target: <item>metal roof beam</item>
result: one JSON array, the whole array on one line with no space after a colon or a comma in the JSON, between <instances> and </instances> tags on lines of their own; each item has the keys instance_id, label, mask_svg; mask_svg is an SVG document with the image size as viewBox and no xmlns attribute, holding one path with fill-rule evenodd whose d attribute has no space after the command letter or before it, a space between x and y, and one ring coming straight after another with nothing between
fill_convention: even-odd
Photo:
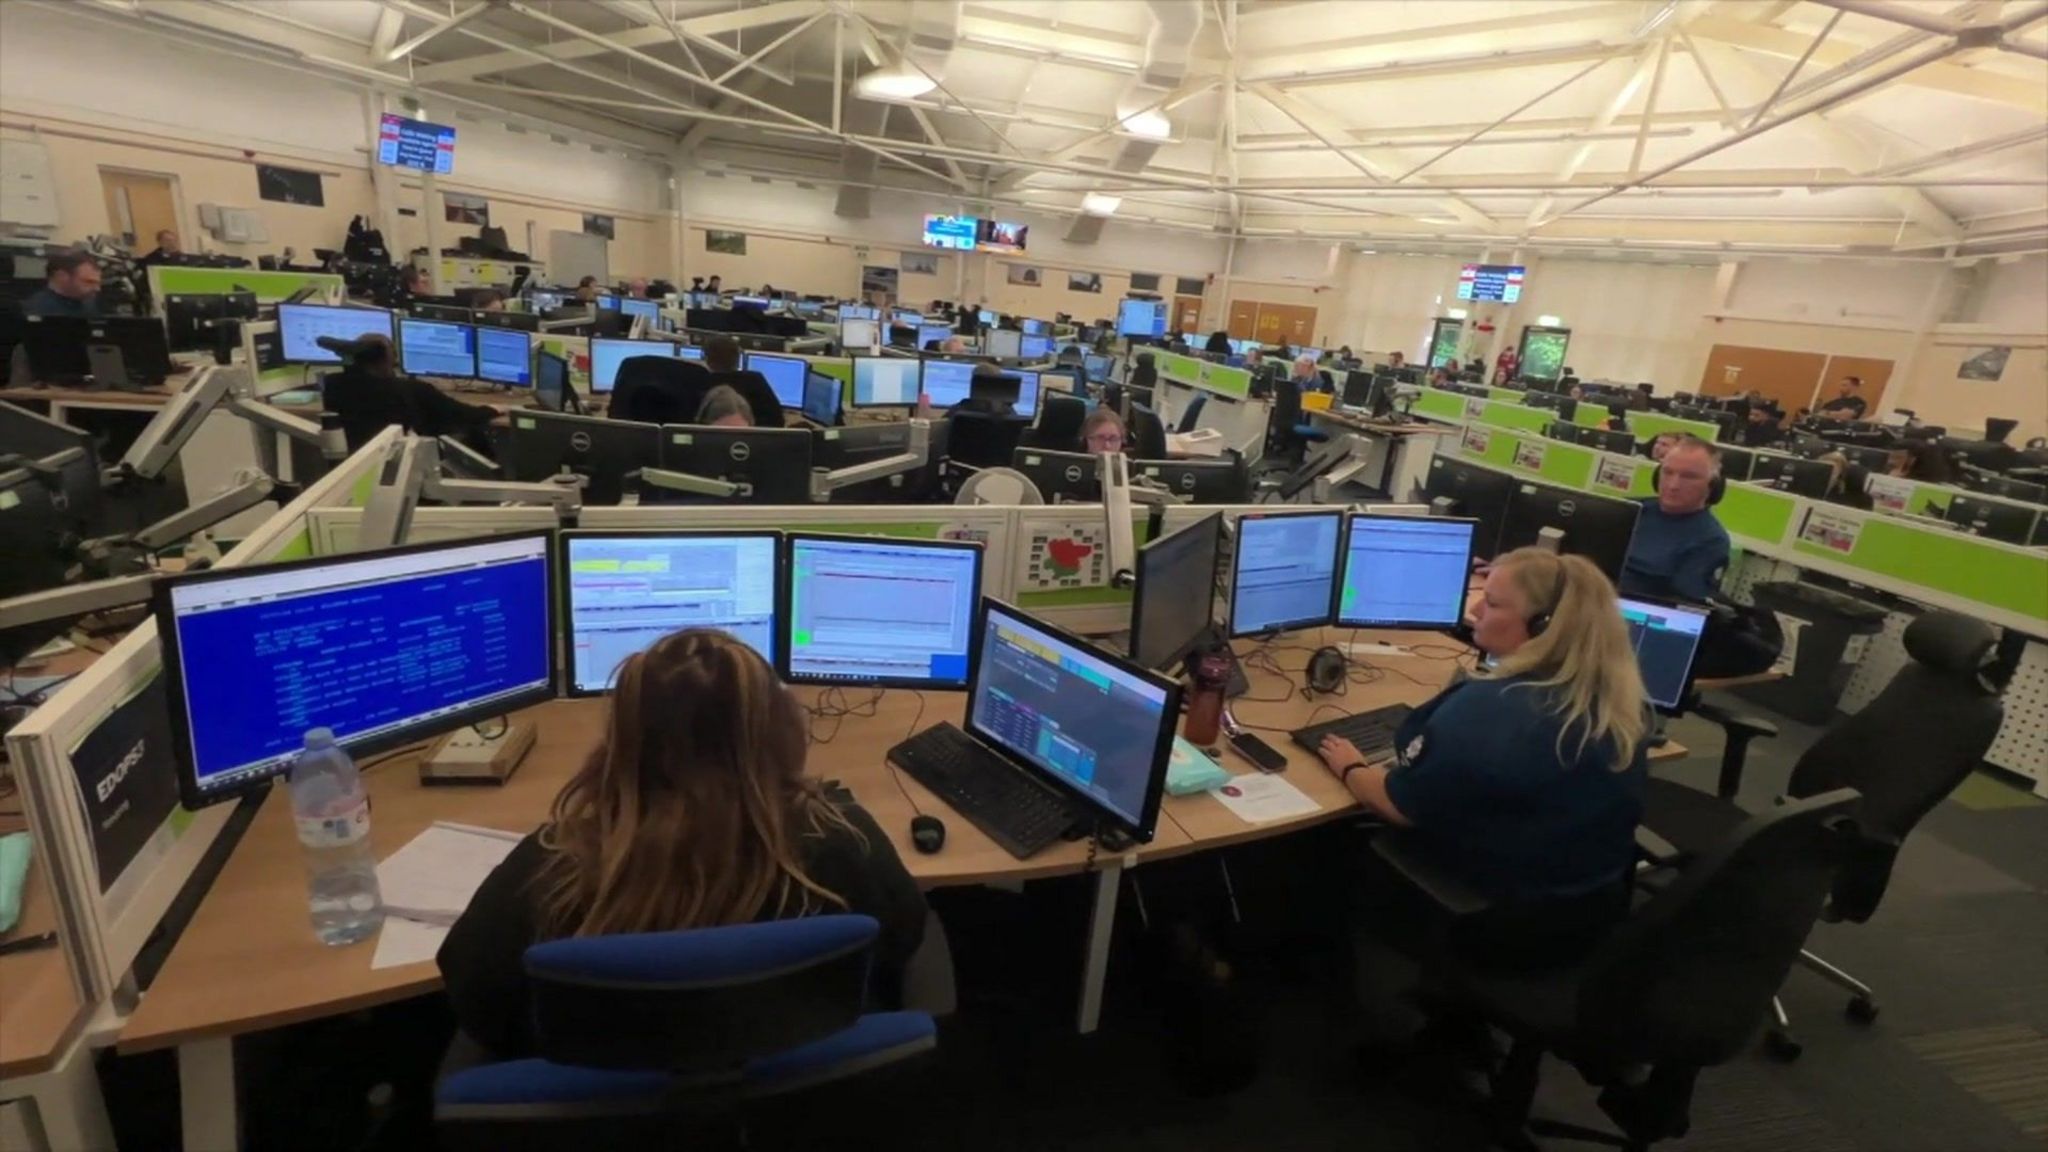
<instances>
[{"instance_id":1,"label":"metal roof beam","mask_svg":"<svg viewBox=\"0 0 2048 1152\"><path fill-rule=\"evenodd\" d=\"M536 61L530 52L506 50L487 53L421 66L414 74L423 83L465 79L496 72L530 67L537 63L580 60L624 49L638 49L673 41L676 35L659 22L610 34L602 43L580 40L534 46L543 58ZM675 20L674 24L689 41L700 44L719 34L803 20L825 10L824 0L778 0L772 3ZM734 60L739 55L720 43L716 50Z\"/></svg>"}]
</instances>

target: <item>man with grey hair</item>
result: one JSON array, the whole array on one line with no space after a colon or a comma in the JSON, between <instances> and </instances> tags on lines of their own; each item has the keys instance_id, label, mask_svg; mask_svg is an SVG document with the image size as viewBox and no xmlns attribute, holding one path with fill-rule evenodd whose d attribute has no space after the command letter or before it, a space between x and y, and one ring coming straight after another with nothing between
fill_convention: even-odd
<instances>
[{"instance_id":1,"label":"man with grey hair","mask_svg":"<svg viewBox=\"0 0 2048 1152\"><path fill-rule=\"evenodd\" d=\"M1656 474L1657 496L1645 500L1624 564L1619 587L1623 595L1660 597L1702 602L1716 591L1732 550L1730 536L1711 510L1719 484L1720 466L1718 452L1709 443L1689 435L1679 437L1660 460Z\"/></svg>"},{"instance_id":2,"label":"man with grey hair","mask_svg":"<svg viewBox=\"0 0 2048 1152\"><path fill-rule=\"evenodd\" d=\"M1301 392L1325 392L1331 390L1319 370L1315 359L1306 355L1296 357L1292 365L1291 378Z\"/></svg>"},{"instance_id":3,"label":"man with grey hair","mask_svg":"<svg viewBox=\"0 0 2048 1152\"><path fill-rule=\"evenodd\" d=\"M744 397L733 386L721 384L709 390L702 401L693 421L696 425L724 427L750 427L753 422L753 410Z\"/></svg>"}]
</instances>

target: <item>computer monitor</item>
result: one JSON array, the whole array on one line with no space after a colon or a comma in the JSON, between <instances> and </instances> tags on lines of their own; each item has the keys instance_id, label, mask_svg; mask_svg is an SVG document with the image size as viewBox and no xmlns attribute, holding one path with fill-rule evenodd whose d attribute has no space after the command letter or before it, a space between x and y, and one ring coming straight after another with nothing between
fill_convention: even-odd
<instances>
[{"instance_id":1,"label":"computer monitor","mask_svg":"<svg viewBox=\"0 0 2048 1152\"><path fill-rule=\"evenodd\" d=\"M1758 454L1754 459L1749 482L1812 499L1824 499L1833 481L1834 466L1824 461L1773 454Z\"/></svg>"},{"instance_id":2,"label":"computer monitor","mask_svg":"<svg viewBox=\"0 0 2048 1152\"><path fill-rule=\"evenodd\" d=\"M473 314L473 321L481 328L495 328L519 331L523 333L534 334L540 332L541 316L534 312L495 311L478 309Z\"/></svg>"},{"instance_id":3,"label":"computer monitor","mask_svg":"<svg viewBox=\"0 0 2048 1152\"><path fill-rule=\"evenodd\" d=\"M920 349L928 349L935 343L942 343L955 334L952 325L941 323L925 323L918 326L915 345Z\"/></svg>"},{"instance_id":4,"label":"computer monitor","mask_svg":"<svg viewBox=\"0 0 2048 1152\"><path fill-rule=\"evenodd\" d=\"M445 304L422 301L415 301L409 305L407 312L410 317L456 323L466 323L471 321L472 308L465 304Z\"/></svg>"},{"instance_id":5,"label":"computer monitor","mask_svg":"<svg viewBox=\"0 0 2048 1152\"><path fill-rule=\"evenodd\" d=\"M929 399L933 409L941 411L948 409L967 399L972 392L975 365L972 361L925 358L922 375L922 390Z\"/></svg>"},{"instance_id":6,"label":"computer monitor","mask_svg":"<svg viewBox=\"0 0 2048 1152\"><path fill-rule=\"evenodd\" d=\"M570 381L568 361L547 351L536 351L535 356L534 378L535 398L541 409L550 412L562 412L568 409L573 387Z\"/></svg>"},{"instance_id":7,"label":"computer monitor","mask_svg":"<svg viewBox=\"0 0 2048 1152\"><path fill-rule=\"evenodd\" d=\"M742 370L757 372L766 379L779 404L784 408L800 409L804 402L806 373L810 365L802 357L760 352L748 352L743 355Z\"/></svg>"},{"instance_id":8,"label":"computer monitor","mask_svg":"<svg viewBox=\"0 0 2048 1152\"><path fill-rule=\"evenodd\" d=\"M526 387L532 384L533 342L526 333L517 330L485 327L478 327L473 330L476 342L475 375L478 379L510 387Z\"/></svg>"},{"instance_id":9,"label":"computer monitor","mask_svg":"<svg viewBox=\"0 0 2048 1152\"><path fill-rule=\"evenodd\" d=\"M1146 843L1153 837L1180 708L1181 689L1176 682L1117 657L991 598L983 601L978 628L979 656L971 681L964 725L969 732L1039 779L1084 803L1091 815Z\"/></svg>"},{"instance_id":10,"label":"computer monitor","mask_svg":"<svg viewBox=\"0 0 2048 1152\"><path fill-rule=\"evenodd\" d=\"M1176 669L1189 654L1215 640L1214 605L1221 554L1222 515L1213 514L1150 542L1138 550L1134 572L1135 580L1130 631L1131 659L1141 667L1165 670Z\"/></svg>"},{"instance_id":11,"label":"computer monitor","mask_svg":"<svg viewBox=\"0 0 2048 1152\"><path fill-rule=\"evenodd\" d=\"M804 428L733 428L689 425L663 427L662 469L730 481L741 489L728 499L734 503L808 505L810 498L812 433ZM718 497L696 497L663 492L659 499L683 502L718 501Z\"/></svg>"},{"instance_id":12,"label":"computer monitor","mask_svg":"<svg viewBox=\"0 0 2048 1152\"><path fill-rule=\"evenodd\" d=\"M783 622L781 674L787 682L953 690L965 689L974 663L975 615L981 600L983 549L979 543L793 533L788 538L788 610Z\"/></svg>"},{"instance_id":13,"label":"computer monitor","mask_svg":"<svg viewBox=\"0 0 2048 1152\"><path fill-rule=\"evenodd\" d=\"M839 306L838 314L841 319L864 319L874 321L880 321L880 309L876 306L847 303Z\"/></svg>"},{"instance_id":14,"label":"computer monitor","mask_svg":"<svg viewBox=\"0 0 2048 1152\"><path fill-rule=\"evenodd\" d=\"M1724 481L1747 481L1751 479L1757 454L1746 449L1717 444L1716 449L1720 470L1720 474Z\"/></svg>"},{"instance_id":15,"label":"computer monitor","mask_svg":"<svg viewBox=\"0 0 2048 1152\"><path fill-rule=\"evenodd\" d=\"M977 313L977 319L980 325L986 328L995 326L998 321L998 314L991 309L979 309Z\"/></svg>"},{"instance_id":16,"label":"computer monitor","mask_svg":"<svg viewBox=\"0 0 2048 1152\"><path fill-rule=\"evenodd\" d=\"M17 455L33 459L43 458L71 448L94 451L94 439L91 432L6 402L0 402L0 456Z\"/></svg>"},{"instance_id":17,"label":"computer monitor","mask_svg":"<svg viewBox=\"0 0 2048 1152\"><path fill-rule=\"evenodd\" d=\"M1474 537L1474 555L1480 559L1490 559L1496 554L1508 503L1517 482L1511 475L1438 453L1431 459L1424 487L1424 495L1429 501L1447 500L1449 513L1476 520L1478 524Z\"/></svg>"},{"instance_id":18,"label":"computer monitor","mask_svg":"<svg viewBox=\"0 0 2048 1152\"><path fill-rule=\"evenodd\" d=\"M19 350L26 357L32 378L39 382L81 380L91 373L86 347L94 319L77 316L20 316ZM0 312L0 321L6 320L9 314ZM9 365L0 365L0 370L5 370Z\"/></svg>"},{"instance_id":19,"label":"computer monitor","mask_svg":"<svg viewBox=\"0 0 2048 1152\"><path fill-rule=\"evenodd\" d=\"M539 482L566 471L586 478L582 501L587 505L617 505L624 491L626 474L661 465L661 428L650 424L522 409L511 414L508 448L503 462L515 481Z\"/></svg>"},{"instance_id":20,"label":"computer monitor","mask_svg":"<svg viewBox=\"0 0 2048 1152\"><path fill-rule=\"evenodd\" d=\"M317 340L324 336L351 342L372 335L394 339L393 313L384 310L299 304L278 304L277 309L278 332L284 360L289 363L338 365L341 361L338 354L318 345Z\"/></svg>"},{"instance_id":21,"label":"computer monitor","mask_svg":"<svg viewBox=\"0 0 2048 1152\"><path fill-rule=\"evenodd\" d=\"M1088 380L1100 382L1107 381L1114 359L1109 355L1086 353L1083 358L1083 366Z\"/></svg>"},{"instance_id":22,"label":"computer monitor","mask_svg":"<svg viewBox=\"0 0 2048 1152\"><path fill-rule=\"evenodd\" d=\"M474 378L476 371L477 334L475 328L470 324L404 317L399 320L399 347L401 368L409 375L462 379Z\"/></svg>"},{"instance_id":23,"label":"computer monitor","mask_svg":"<svg viewBox=\"0 0 2048 1152\"><path fill-rule=\"evenodd\" d=\"M1676 714L1682 707L1691 690L1693 675L1709 613L1706 607L1624 597L1619 602L1646 689L1653 705L1662 712Z\"/></svg>"},{"instance_id":24,"label":"computer monitor","mask_svg":"<svg viewBox=\"0 0 2048 1152\"><path fill-rule=\"evenodd\" d=\"M1247 513L1237 518L1230 601L1230 636L1234 638L1328 624L1332 617L1343 513L1334 510L1284 513Z\"/></svg>"},{"instance_id":25,"label":"computer monitor","mask_svg":"<svg viewBox=\"0 0 2048 1152\"><path fill-rule=\"evenodd\" d=\"M1499 554L1537 544L1544 527L1562 530L1561 552L1584 556L1618 585L1642 505L1633 501L1600 497L1580 491L1520 480L1510 496L1498 546Z\"/></svg>"},{"instance_id":26,"label":"computer monitor","mask_svg":"<svg viewBox=\"0 0 2048 1152\"><path fill-rule=\"evenodd\" d=\"M254 319L259 311L254 292L221 294L168 294L163 297L164 321L170 348L178 351L209 349L216 345L215 324L230 319Z\"/></svg>"},{"instance_id":27,"label":"computer monitor","mask_svg":"<svg viewBox=\"0 0 2048 1152\"><path fill-rule=\"evenodd\" d=\"M597 310L604 311L618 312L620 308L620 298L612 294L599 294L594 297Z\"/></svg>"},{"instance_id":28,"label":"computer monitor","mask_svg":"<svg viewBox=\"0 0 2048 1152\"><path fill-rule=\"evenodd\" d=\"M806 373L803 401L801 408L802 416L816 424L829 427L839 424L842 409L843 387L841 380L809 368Z\"/></svg>"},{"instance_id":29,"label":"computer monitor","mask_svg":"<svg viewBox=\"0 0 2048 1152\"><path fill-rule=\"evenodd\" d=\"M1097 503L1102 499L1097 457L1089 453L1020 447L1013 451L1011 467L1029 479L1048 503Z\"/></svg>"},{"instance_id":30,"label":"computer monitor","mask_svg":"<svg viewBox=\"0 0 2048 1152\"><path fill-rule=\"evenodd\" d=\"M923 361L915 358L890 356L854 356L852 360L853 392L852 403L855 408L917 405L922 386Z\"/></svg>"},{"instance_id":31,"label":"computer monitor","mask_svg":"<svg viewBox=\"0 0 2048 1152\"><path fill-rule=\"evenodd\" d=\"M2040 509L2024 505L1957 494L1951 497L1943 518L1973 534L1996 540L2023 545L2029 542Z\"/></svg>"},{"instance_id":32,"label":"computer monitor","mask_svg":"<svg viewBox=\"0 0 2048 1152\"><path fill-rule=\"evenodd\" d=\"M614 390L619 367L625 360L639 356L653 356L678 357L677 344L662 340L631 340L595 337L589 341L590 371L590 387L593 394L608 394Z\"/></svg>"},{"instance_id":33,"label":"computer monitor","mask_svg":"<svg viewBox=\"0 0 2048 1152\"><path fill-rule=\"evenodd\" d=\"M874 319L863 317L849 317L842 314L839 324L839 342L843 349L870 349L878 342L878 326Z\"/></svg>"},{"instance_id":34,"label":"computer monitor","mask_svg":"<svg viewBox=\"0 0 2048 1152\"><path fill-rule=\"evenodd\" d=\"M2025 503L2040 504L2048 503L2048 487L2039 482L1977 472L1966 472L1963 478L1963 485L1968 489L1988 495ZM1876 467L1873 472L1882 471Z\"/></svg>"},{"instance_id":35,"label":"computer monitor","mask_svg":"<svg viewBox=\"0 0 2048 1152\"><path fill-rule=\"evenodd\" d=\"M310 729L330 728L338 744L359 758L551 698L554 688L549 532L422 545L250 568L224 568L163 578L154 587L154 602L182 800L189 809L227 799L289 769Z\"/></svg>"},{"instance_id":36,"label":"computer monitor","mask_svg":"<svg viewBox=\"0 0 2048 1152\"><path fill-rule=\"evenodd\" d=\"M1406 629L1451 629L1463 620L1478 521L1461 518L1353 513L1346 522L1335 621L1339 627Z\"/></svg>"},{"instance_id":37,"label":"computer monitor","mask_svg":"<svg viewBox=\"0 0 2048 1152\"><path fill-rule=\"evenodd\" d=\"M56 544L63 532L63 519L55 506L55 491L27 468L0 466L0 599L53 588L65 582L69 560ZM23 637L18 643L11 633L0 648L10 663L47 640L50 634L46 629L31 637Z\"/></svg>"},{"instance_id":38,"label":"computer monitor","mask_svg":"<svg viewBox=\"0 0 2048 1152\"><path fill-rule=\"evenodd\" d=\"M1052 356L1052 340L1050 336L1025 333L1020 336L1018 358L1028 362L1042 361Z\"/></svg>"},{"instance_id":39,"label":"computer monitor","mask_svg":"<svg viewBox=\"0 0 2048 1152\"><path fill-rule=\"evenodd\" d=\"M1018 381L1016 398L1012 401L1014 412L1021 417L1034 417L1038 409L1043 382L1043 376L1040 372L1021 369L1005 369L1002 375L1014 378Z\"/></svg>"},{"instance_id":40,"label":"computer monitor","mask_svg":"<svg viewBox=\"0 0 2048 1152\"><path fill-rule=\"evenodd\" d=\"M1146 479L1156 487L1173 493L1196 505L1247 503L1250 497L1249 477L1241 459L1232 453L1222 457L1132 461L1131 470L1134 476Z\"/></svg>"},{"instance_id":41,"label":"computer monitor","mask_svg":"<svg viewBox=\"0 0 2048 1152\"><path fill-rule=\"evenodd\" d=\"M1025 318L1020 321L1021 333L1027 336L1035 336L1050 337L1052 333L1052 324L1048 320L1029 318Z\"/></svg>"},{"instance_id":42,"label":"computer monitor","mask_svg":"<svg viewBox=\"0 0 2048 1152\"><path fill-rule=\"evenodd\" d=\"M705 351L701 347L689 345L678 345L677 350L677 358L694 363L703 364L705 357Z\"/></svg>"},{"instance_id":43,"label":"computer monitor","mask_svg":"<svg viewBox=\"0 0 2048 1152\"><path fill-rule=\"evenodd\" d=\"M609 693L623 661L671 633L688 628L713 628L737 638L774 666L781 570L778 532L764 530L684 531L567 530L560 533L559 566L562 594L563 649L568 667L566 690L571 697Z\"/></svg>"},{"instance_id":44,"label":"computer monitor","mask_svg":"<svg viewBox=\"0 0 2048 1152\"><path fill-rule=\"evenodd\" d=\"M660 318L660 302L652 299L626 298L618 298L617 303L618 310L629 320L637 318L645 318L651 327L659 324Z\"/></svg>"},{"instance_id":45,"label":"computer monitor","mask_svg":"<svg viewBox=\"0 0 2048 1152\"><path fill-rule=\"evenodd\" d=\"M1020 357L1022 344L1022 334L1015 329L995 328L987 331L984 340L984 350L987 355L1001 359L1016 359Z\"/></svg>"}]
</instances>

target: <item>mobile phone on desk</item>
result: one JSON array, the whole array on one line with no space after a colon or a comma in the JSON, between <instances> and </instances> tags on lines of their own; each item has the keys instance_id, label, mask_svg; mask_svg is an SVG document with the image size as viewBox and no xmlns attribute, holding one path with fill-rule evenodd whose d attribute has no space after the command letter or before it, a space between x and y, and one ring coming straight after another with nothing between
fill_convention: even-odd
<instances>
[{"instance_id":1,"label":"mobile phone on desk","mask_svg":"<svg viewBox=\"0 0 2048 1152\"><path fill-rule=\"evenodd\" d=\"M1283 755L1256 735L1241 730L1228 734L1227 738L1230 745L1238 754L1251 762L1263 772L1281 772L1286 770L1286 759Z\"/></svg>"}]
</instances>

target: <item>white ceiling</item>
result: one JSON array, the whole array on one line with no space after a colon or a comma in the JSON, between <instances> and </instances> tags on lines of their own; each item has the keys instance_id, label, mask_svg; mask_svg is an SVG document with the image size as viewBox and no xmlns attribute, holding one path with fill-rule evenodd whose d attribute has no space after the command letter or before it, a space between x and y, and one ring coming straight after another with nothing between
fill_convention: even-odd
<instances>
[{"instance_id":1,"label":"white ceiling","mask_svg":"<svg viewBox=\"0 0 2048 1152\"><path fill-rule=\"evenodd\" d=\"M1237 0L445 0L84 0L182 34L233 37L319 69L401 91L541 117L691 166L1074 214L1087 190L1123 197L1115 218L1206 232L1507 249L1627 246L1962 256L2048 247L2048 3L2033 0ZM856 76L897 63L913 18L926 48L912 62L939 84L910 104L870 105L853 94ZM1119 104L1165 109L1172 136L1155 149L1118 131ZM1148 60L1165 87L1133 86ZM1193 30L1177 66L1173 28Z\"/></svg>"}]
</instances>

